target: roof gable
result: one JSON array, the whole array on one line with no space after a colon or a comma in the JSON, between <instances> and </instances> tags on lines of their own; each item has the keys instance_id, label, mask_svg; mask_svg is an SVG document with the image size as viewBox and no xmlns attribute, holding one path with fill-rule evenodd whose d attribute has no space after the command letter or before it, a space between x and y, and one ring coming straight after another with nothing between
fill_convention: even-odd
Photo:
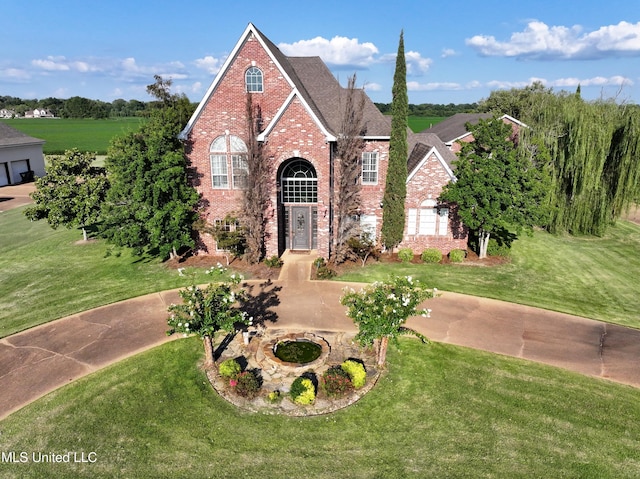
<instances>
[{"instance_id":1,"label":"roof gable","mask_svg":"<svg viewBox=\"0 0 640 479\"><path fill-rule=\"evenodd\" d=\"M452 180L455 180L454 169L453 163L456 159L456 155L452 153L446 145L435 134L422 132L423 133L412 134L408 136L409 144L409 150L410 152L407 165L408 173L407 181L408 183L422 167L432 153L434 154L441 164Z\"/></svg>"},{"instance_id":2,"label":"roof gable","mask_svg":"<svg viewBox=\"0 0 640 479\"><path fill-rule=\"evenodd\" d=\"M471 134L466 127L467 122L475 126L481 119L485 121L494 117L492 113L458 113L427 129L423 130L423 133L432 133L437 135L446 145L450 145L459 140ZM527 127L527 125L508 115L505 114L498 118L511 122L519 126Z\"/></svg>"},{"instance_id":3,"label":"roof gable","mask_svg":"<svg viewBox=\"0 0 640 479\"><path fill-rule=\"evenodd\" d=\"M326 133L329 141L334 140L341 127L341 97L346 89L342 88L337 80L319 57L287 57L280 51L278 47L259 31L253 24L249 23L243 34L219 71L185 128L180 134L179 138L186 139L205 106L245 42L252 36L257 39L293 90L279 111L284 111L294 95L300 99L318 124L319 128ZM366 94L362 91L365 96L365 123L367 127L367 136L388 137L390 133L389 124Z\"/></svg>"}]
</instances>

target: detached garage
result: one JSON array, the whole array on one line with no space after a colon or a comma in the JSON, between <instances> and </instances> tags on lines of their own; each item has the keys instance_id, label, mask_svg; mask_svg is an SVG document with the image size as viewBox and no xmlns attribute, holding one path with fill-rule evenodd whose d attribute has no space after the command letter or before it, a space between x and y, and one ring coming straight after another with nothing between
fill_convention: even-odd
<instances>
[{"instance_id":1,"label":"detached garage","mask_svg":"<svg viewBox=\"0 0 640 479\"><path fill-rule=\"evenodd\" d=\"M0 123L0 187L13 184L18 184L24 182L32 181L35 175L36 177L44 176L45 172L43 149L44 140L31 137L1 122Z\"/></svg>"}]
</instances>

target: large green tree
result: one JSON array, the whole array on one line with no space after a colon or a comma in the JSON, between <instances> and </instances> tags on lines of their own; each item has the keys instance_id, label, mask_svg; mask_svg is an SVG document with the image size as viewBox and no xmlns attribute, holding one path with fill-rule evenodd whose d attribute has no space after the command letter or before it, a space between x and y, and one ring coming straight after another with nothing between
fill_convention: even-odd
<instances>
[{"instance_id":1,"label":"large green tree","mask_svg":"<svg viewBox=\"0 0 640 479\"><path fill-rule=\"evenodd\" d=\"M69 228L78 227L82 229L84 241L88 240L86 228L96 223L99 219L101 206L105 198L109 184L104 168L92 166L96 156L88 153L82 153L75 149L66 151L65 155L51 158L45 175L35 180L36 189L31 195L35 203L27 208L24 213L31 220L46 219L53 229L63 226Z\"/></svg>"},{"instance_id":2,"label":"large green tree","mask_svg":"<svg viewBox=\"0 0 640 479\"><path fill-rule=\"evenodd\" d=\"M401 32L398 48L392 93L392 117L389 158L383 202L382 244L389 250L393 250L402 240L404 230L406 189L408 149L407 137L408 119L408 98L406 80L406 68L403 33Z\"/></svg>"},{"instance_id":3,"label":"large green tree","mask_svg":"<svg viewBox=\"0 0 640 479\"><path fill-rule=\"evenodd\" d=\"M548 201L549 181L548 167L549 157L544 148L539 141L532 139L519 146L513 136L512 126L497 118L487 120L480 120L477 125L466 124L476 140L463 145L458 159L454 162L456 180L446 185L439 199L457 204L459 214L464 224L477 233L479 244L479 258L486 257L488 243L491 234L500 230L513 229L518 232L546 222Z\"/></svg>"},{"instance_id":4,"label":"large green tree","mask_svg":"<svg viewBox=\"0 0 640 479\"><path fill-rule=\"evenodd\" d=\"M194 246L192 227L196 218L196 207L199 197L194 188L189 185L187 175L187 163L182 143L176 138L187 120L191 105L185 96L167 94L171 82L156 76L156 83L148 87L148 91L161 101L161 106L153 110L148 121L136 131L114 139L109 148L106 165L112 185L109 191L103 210L102 234L111 242L119 246L133 247L138 253L147 252L165 257L174 257L181 248Z\"/></svg>"}]
</instances>

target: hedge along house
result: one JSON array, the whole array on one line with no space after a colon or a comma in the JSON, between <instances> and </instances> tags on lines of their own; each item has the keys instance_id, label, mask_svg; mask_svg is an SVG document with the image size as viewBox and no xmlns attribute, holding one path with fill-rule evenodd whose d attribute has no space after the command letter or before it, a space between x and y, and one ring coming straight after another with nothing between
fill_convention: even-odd
<instances>
[{"instance_id":1,"label":"hedge along house","mask_svg":"<svg viewBox=\"0 0 640 479\"><path fill-rule=\"evenodd\" d=\"M246 173L249 135L247 112L247 95L251 95L251 103L259 114L260 131L258 137L273 165L270 181L273 187L269 206L266 245L266 256L282 254L285 250L300 251L316 250L319 255L328 257L332 251L337 223L335 212L337 173L336 143L340 132L347 89L342 87L319 57L287 57L253 25L249 24L217 75L181 135L192 171L191 181L201 195L202 214L208 224L223 224L226 216L239 216L243 192L243 177ZM439 204L437 199L444 184L454 179L450 163L456 158L434 134L410 134L410 151L405 239L399 247L412 247L416 252L427 247L439 247L445 254L452 249L466 248L466 230L455 219L455 207ZM365 97L364 110L365 131L359 178L362 204L359 220L362 227L371 231L379 238L382 219L382 203L388 162L390 122L360 90ZM200 237L199 253L215 254L218 249L214 237L203 233Z\"/></svg>"}]
</instances>

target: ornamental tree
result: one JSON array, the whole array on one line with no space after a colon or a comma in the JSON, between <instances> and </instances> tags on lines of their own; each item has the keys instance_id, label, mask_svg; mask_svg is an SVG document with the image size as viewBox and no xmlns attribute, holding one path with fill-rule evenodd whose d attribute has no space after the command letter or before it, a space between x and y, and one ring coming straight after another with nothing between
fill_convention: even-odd
<instances>
[{"instance_id":1,"label":"ornamental tree","mask_svg":"<svg viewBox=\"0 0 640 479\"><path fill-rule=\"evenodd\" d=\"M213 351L214 336L218 331L231 332L235 331L237 327L252 325L252 318L248 317L247 313L239 309L236 303L245 297L245 290L237 287L243 277L237 275L232 275L229 281L218 283L212 283L204 287L193 285L181 290L179 294L183 301L181 304L171 304L168 309L170 315L168 319L169 329L166 334L181 333L186 335L197 334L202 338L205 352L205 368L210 369L215 363Z\"/></svg>"},{"instance_id":2,"label":"ornamental tree","mask_svg":"<svg viewBox=\"0 0 640 479\"><path fill-rule=\"evenodd\" d=\"M359 329L355 339L363 346L370 346L377 343L377 363L381 366L385 364L389 338L396 341L400 335L411 334L420 338L423 342L427 342L427 338L415 331L404 326L409 317L420 315L428 318L430 309L417 309L420 304L427 299L434 297L435 290L427 289L418 281L409 277L392 277L388 282L376 282L358 291L349 288L341 298L341 304L348 307L347 315L355 322Z\"/></svg>"},{"instance_id":3,"label":"ornamental tree","mask_svg":"<svg viewBox=\"0 0 640 479\"><path fill-rule=\"evenodd\" d=\"M27 208L24 213L26 217L32 220L46 219L52 228L56 229L61 225L68 228L81 227L83 234L83 240L87 240L86 227L94 224L99 220L101 207L110 186L104 168L92 166L96 155L80 152L74 149L66 151L64 156L54 157L51 161L44 176L36 179L35 183L36 189L31 195L35 204Z\"/></svg>"}]
</instances>

